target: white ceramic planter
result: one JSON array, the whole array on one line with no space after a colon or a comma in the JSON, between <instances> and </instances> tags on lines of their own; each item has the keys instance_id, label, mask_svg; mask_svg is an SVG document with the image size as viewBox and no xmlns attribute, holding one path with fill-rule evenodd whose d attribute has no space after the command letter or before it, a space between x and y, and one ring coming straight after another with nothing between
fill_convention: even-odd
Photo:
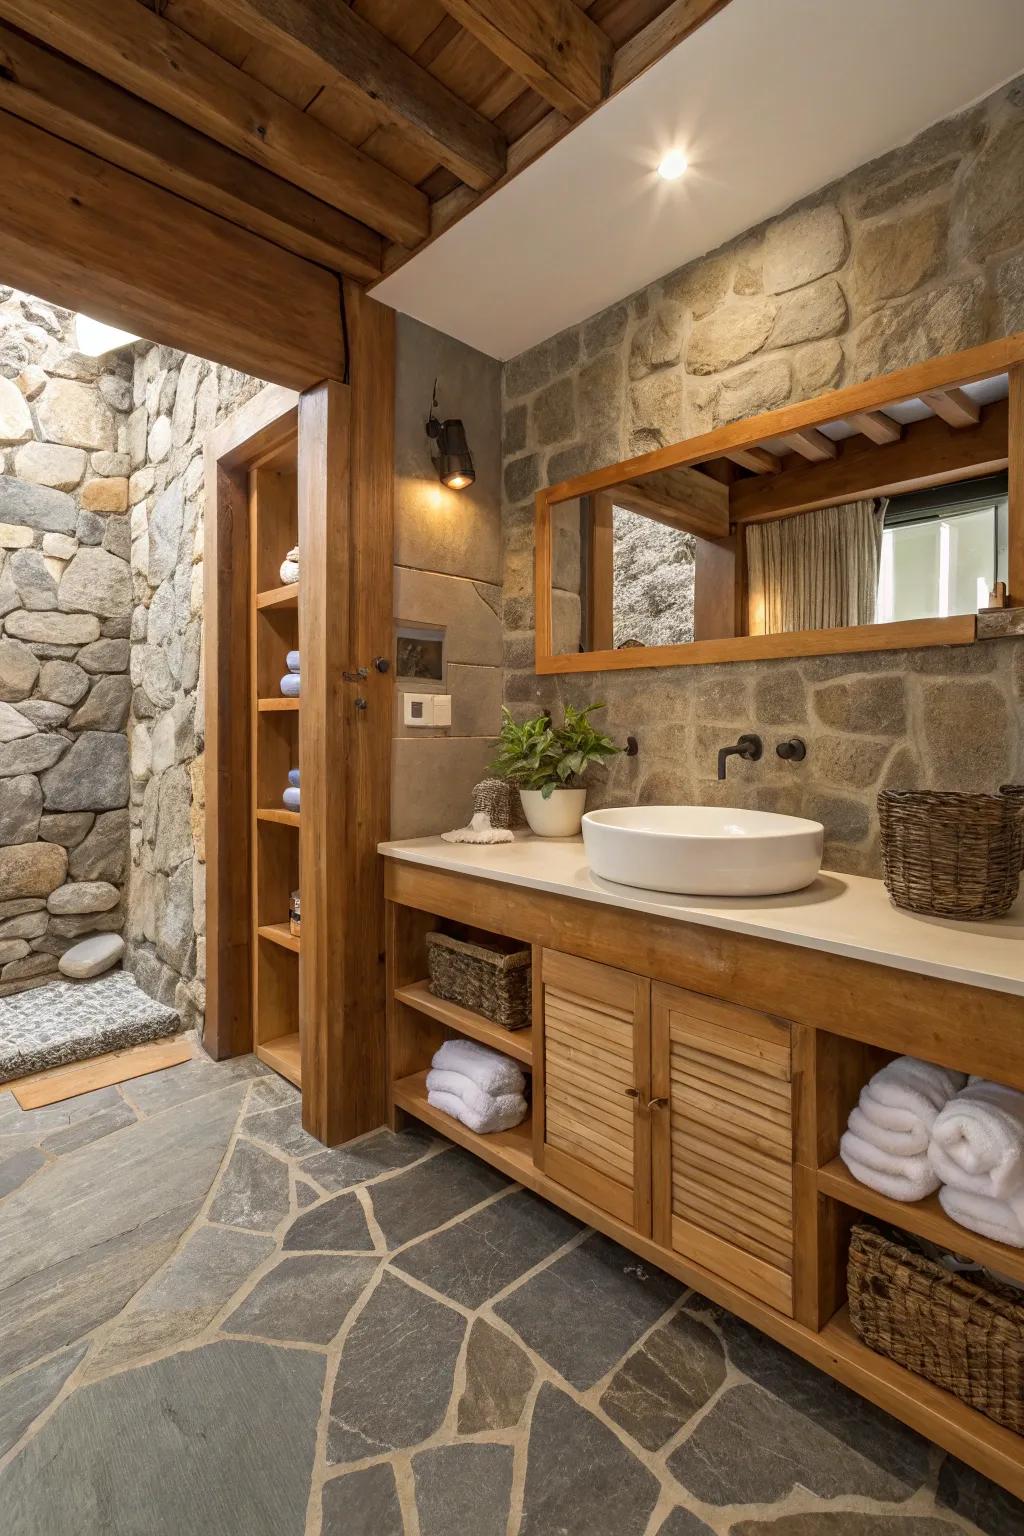
<instances>
[{"instance_id":1,"label":"white ceramic planter","mask_svg":"<svg viewBox=\"0 0 1024 1536\"><path fill-rule=\"evenodd\" d=\"M574 789L556 788L546 800L540 790L520 790L521 802L530 828L536 835L549 837L566 838L579 836L586 799L586 788Z\"/></svg>"}]
</instances>

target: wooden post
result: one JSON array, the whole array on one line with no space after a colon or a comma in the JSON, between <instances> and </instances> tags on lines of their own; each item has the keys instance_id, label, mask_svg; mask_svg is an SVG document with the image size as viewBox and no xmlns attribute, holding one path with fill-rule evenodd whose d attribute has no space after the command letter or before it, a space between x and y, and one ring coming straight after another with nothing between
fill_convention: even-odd
<instances>
[{"instance_id":1,"label":"wooden post","mask_svg":"<svg viewBox=\"0 0 1024 1536\"><path fill-rule=\"evenodd\" d=\"M1009 369L1008 473L1008 536L1009 564L1008 573L1008 606L1024 606L1024 365L1019 363Z\"/></svg>"}]
</instances>

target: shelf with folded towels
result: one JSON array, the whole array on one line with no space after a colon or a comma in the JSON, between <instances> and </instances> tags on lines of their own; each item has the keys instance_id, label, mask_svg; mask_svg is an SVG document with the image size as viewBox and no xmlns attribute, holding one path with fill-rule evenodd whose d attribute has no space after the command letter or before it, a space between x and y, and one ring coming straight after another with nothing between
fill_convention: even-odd
<instances>
[{"instance_id":1,"label":"shelf with folded towels","mask_svg":"<svg viewBox=\"0 0 1024 1536\"><path fill-rule=\"evenodd\" d=\"M482 1134L471 1130L451 1116L429 1104L426 1084L427 1072L421 1071L392 1083L392 1095L394 1104L437 1130L447 1138L467 1148L517 1181L532 1188L539 1181L533 1160L532 1125L530 1115L513 1129Z\"/></svg>"},{"instance_id":2,"label":"shelf with folded towels","mask_svg":"<svg viewBox=\"0 0 1024 1536\"><path fill-rule=\"evenodd\" d=\"M255 606L257 610L272 608L291 609L297 608L298 602L298 583L293 583L257 593L255 599Z\"/></svg>"},{"instance_id":3,"label":"shelf with folded towels","mask_svg":"<svg viewBox=\"0 0 1024 1536\"><path fill-rule=\"evenodd\" d=\"M289 922L262 925L258 927L257 931L260 937L278 945L284 949L296 954L300 954L300 938L291 932Z\"/></svg>"},{"instance_id":4,"label":"shelf with folded towels","mask_svg":"<svg viewBox=\"0 0 1024 1536\"><path fill-rule=\"evenodd\" d=\"M394 989L395 999L438 1021L457 1033L480 1042L513 1058L529 1067L533 1061L532 1030L511 1031L458 1004L435 996L430 990L429 983L425 980Z\"/></svg>"},{"instance_id":5,"label":"shelf with folded towels","mask_svg":"<svg viewBox=\"0 0 1024 1536\"><path fill-rule=\"evenodd\" d=\"M954 1221L943 1210L935 1194L914 1202L897 1201L862 1184L850 1172L838 1157L818 1170L817 1180L819 1192L850 1207L931 1242L944 1250L964 1255L1024 1285L1024 1250L1009 1246L972 1231Z\"/></svg>"}]
</instances>

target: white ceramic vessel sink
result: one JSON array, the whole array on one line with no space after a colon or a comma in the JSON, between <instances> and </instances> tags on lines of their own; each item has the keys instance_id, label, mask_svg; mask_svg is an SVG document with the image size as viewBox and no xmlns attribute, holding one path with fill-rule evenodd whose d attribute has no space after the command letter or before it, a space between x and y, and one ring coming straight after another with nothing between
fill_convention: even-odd
<instances>
[{"instance_id":1,"label":"white ceramic vessel sink","mask_svg":"<svg viewBox=\"0 0 1024 1536\"><path fill-rule=\"evenodd\" d=\"M582 823L584 844L593 874L621 884L677 894L728 896L764 896L799 890L812 882L820 869L824 828L817 822L780 814L739 809L696 806L637 806L587 812Z\"/></svg>"}]
</instances>

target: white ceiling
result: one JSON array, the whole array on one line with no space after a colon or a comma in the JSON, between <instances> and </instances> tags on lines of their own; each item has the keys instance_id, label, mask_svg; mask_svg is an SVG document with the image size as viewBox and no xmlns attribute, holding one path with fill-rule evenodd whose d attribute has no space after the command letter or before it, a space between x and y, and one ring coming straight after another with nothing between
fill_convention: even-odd
<instances>
[{"instance_id":1,"label":"white ceiling","mask_svg":"<svg viewBox=\"0 0 1024 1536\"><path fill-rule=\"evenodd\" d=\"M1024 70L1024 2L1018 0L733 0L724 10L463 220L374 289L375 297L499 359L508 358L680 266L980 98ZM690 169L680 180L666 184L654 172L661 155L677 146L690 158Z\"/></svg>"}]
</instances>

